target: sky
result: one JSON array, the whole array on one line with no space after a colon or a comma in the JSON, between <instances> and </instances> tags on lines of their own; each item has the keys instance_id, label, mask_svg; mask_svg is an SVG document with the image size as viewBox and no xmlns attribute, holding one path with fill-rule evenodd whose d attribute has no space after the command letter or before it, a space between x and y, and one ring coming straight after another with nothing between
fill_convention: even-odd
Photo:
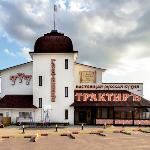
<instances>
[{"instance_id":1,"label":"sky","mask_svg":"<svg viewBox=\"0 0 150 150\"><path fill-rule=\"evenodd\" d=\"M150 25L150 0L54 0L0 0L0 69L1 69L23 63L32 60L27 52L33 51L35 42L37 38L49 32L53 29L53 8L54 2L58 7L56 17L56 28L59 32L63 32L72 39L74 50L80 51L79 52L78 62L95 66L107 69L103 77L103 82L144 83L144 98L150 99Z\"/></svg>"}]
</instances>

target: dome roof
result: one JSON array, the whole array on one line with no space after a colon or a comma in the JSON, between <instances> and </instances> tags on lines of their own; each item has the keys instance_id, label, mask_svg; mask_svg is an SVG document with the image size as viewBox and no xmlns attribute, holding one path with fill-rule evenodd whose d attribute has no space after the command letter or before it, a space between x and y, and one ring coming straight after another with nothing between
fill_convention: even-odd
<instances>
[{"instance_id":1,"label":"dome roof","mask_svg":"<svg viewBox=\"0 0 150 150\"><path fill-rule=\"evenodd\" d=\"M70 38L61 33L58 33L57 30L52 30L50 33L44 34L45 35L41 37L36 40L34 47L34 53L73 53L74 51L73 52L73 47L72 42Z\"/></svg>"}]
</instances>

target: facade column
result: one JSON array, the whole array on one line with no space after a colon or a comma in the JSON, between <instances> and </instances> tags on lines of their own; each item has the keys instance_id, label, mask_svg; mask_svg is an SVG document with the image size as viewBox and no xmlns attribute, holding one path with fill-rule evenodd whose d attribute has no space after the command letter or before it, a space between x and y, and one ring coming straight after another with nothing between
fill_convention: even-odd
<instances>
[{"instance_id":1,"label":"facade column","mask_svg":"<svg viewBox=\"0 0 150 150\"><path fill-rule=\"evenodd\" d=\"M133 126L134 124L134 108L133 106L132 116Z\"/></svg>"},{"instance_id":2,"label":"facade column","mask_svg":"<svg viewBox=\"0 0 150 150\"><path fill-rule=\"evenodd\" d=\"M73 106L74 108L74 126L75 124L75 106Z\"/></svg>"},{"instance_id":3,"label":"facade column","mask_svg":"<svg viewBox=\"0 0 150 150\"><path fill-rule=\"evenodd\" d=\"M98 108L94 107L94 125L96 125L96 113L97 109Z\"/></svg>"},{"instance_id":4,"label":"facade column","mask_svg":"<svg viewBox=\"0 0 150 150\"><path fill-rule=\"evenodd\" d=\"M113 109L113 125L115 125L115 115L114 106Z\"/></svg>"}]
</instances>

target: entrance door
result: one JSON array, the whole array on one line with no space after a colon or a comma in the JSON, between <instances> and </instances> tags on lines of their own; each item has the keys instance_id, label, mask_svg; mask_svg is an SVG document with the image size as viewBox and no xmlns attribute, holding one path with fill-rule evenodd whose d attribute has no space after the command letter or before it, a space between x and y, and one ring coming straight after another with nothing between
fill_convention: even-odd
<instances>
[{"instance_id":1,"label":"entrance door","mask_svg":"<svg viewBox=\"0 0 150 150\"><path fill-rule=\"evenodd\" d=\"M87 123L87 112L85 111L79 111L79 122L82 123Z\"/></svg>"}]
</instances>

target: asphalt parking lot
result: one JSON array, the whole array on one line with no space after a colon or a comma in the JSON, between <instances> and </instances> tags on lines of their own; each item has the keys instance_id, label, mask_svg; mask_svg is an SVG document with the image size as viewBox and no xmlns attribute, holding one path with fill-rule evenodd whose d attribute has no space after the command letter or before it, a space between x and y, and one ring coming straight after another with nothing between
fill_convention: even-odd
<instances>
[{"instance_id":1,"label":"asphalt parking lot","mask_svg":"<svg viewBox=\"0 0 150 150\"><path fill-rule=\"evenodd\" d=\"M84 128L84 131L79 128L70 128L58 129L57 133L54 128L52 129L29 130L25 130L25 134L21 134L21 130L15 127L13 128L8 128L0 129L0 150L31 150L29 149L36 150L48 150L46 149L55 150L75 150L79 149L84 150L149 150L150 148L150 133L144 133L139 131L135 131L135 129L131 128L126 128L122 130L130 131L131 135L120 133L113 133L112 131L116 130L118 131L122 129L123 128L111 128L103 129L103 134L107 136L101 136L97 134L89 134L92 132L97 132L102 129L98 128ZM74 134L72 135L76 138L74 139L73 139L67 136L61 136L62 133L71 133L74 131L78 132L78 134ZM25 138L23 137L28 135L37 135L36 142L29 142L30 140L29 138ZM41 136L41 133L48 133L48 135L46 136ZM6 136L9 135L11 136L8 138L2 138L2 136ZM1 135L5 133L5 135Z\"/></svg>"}]
</instances>

